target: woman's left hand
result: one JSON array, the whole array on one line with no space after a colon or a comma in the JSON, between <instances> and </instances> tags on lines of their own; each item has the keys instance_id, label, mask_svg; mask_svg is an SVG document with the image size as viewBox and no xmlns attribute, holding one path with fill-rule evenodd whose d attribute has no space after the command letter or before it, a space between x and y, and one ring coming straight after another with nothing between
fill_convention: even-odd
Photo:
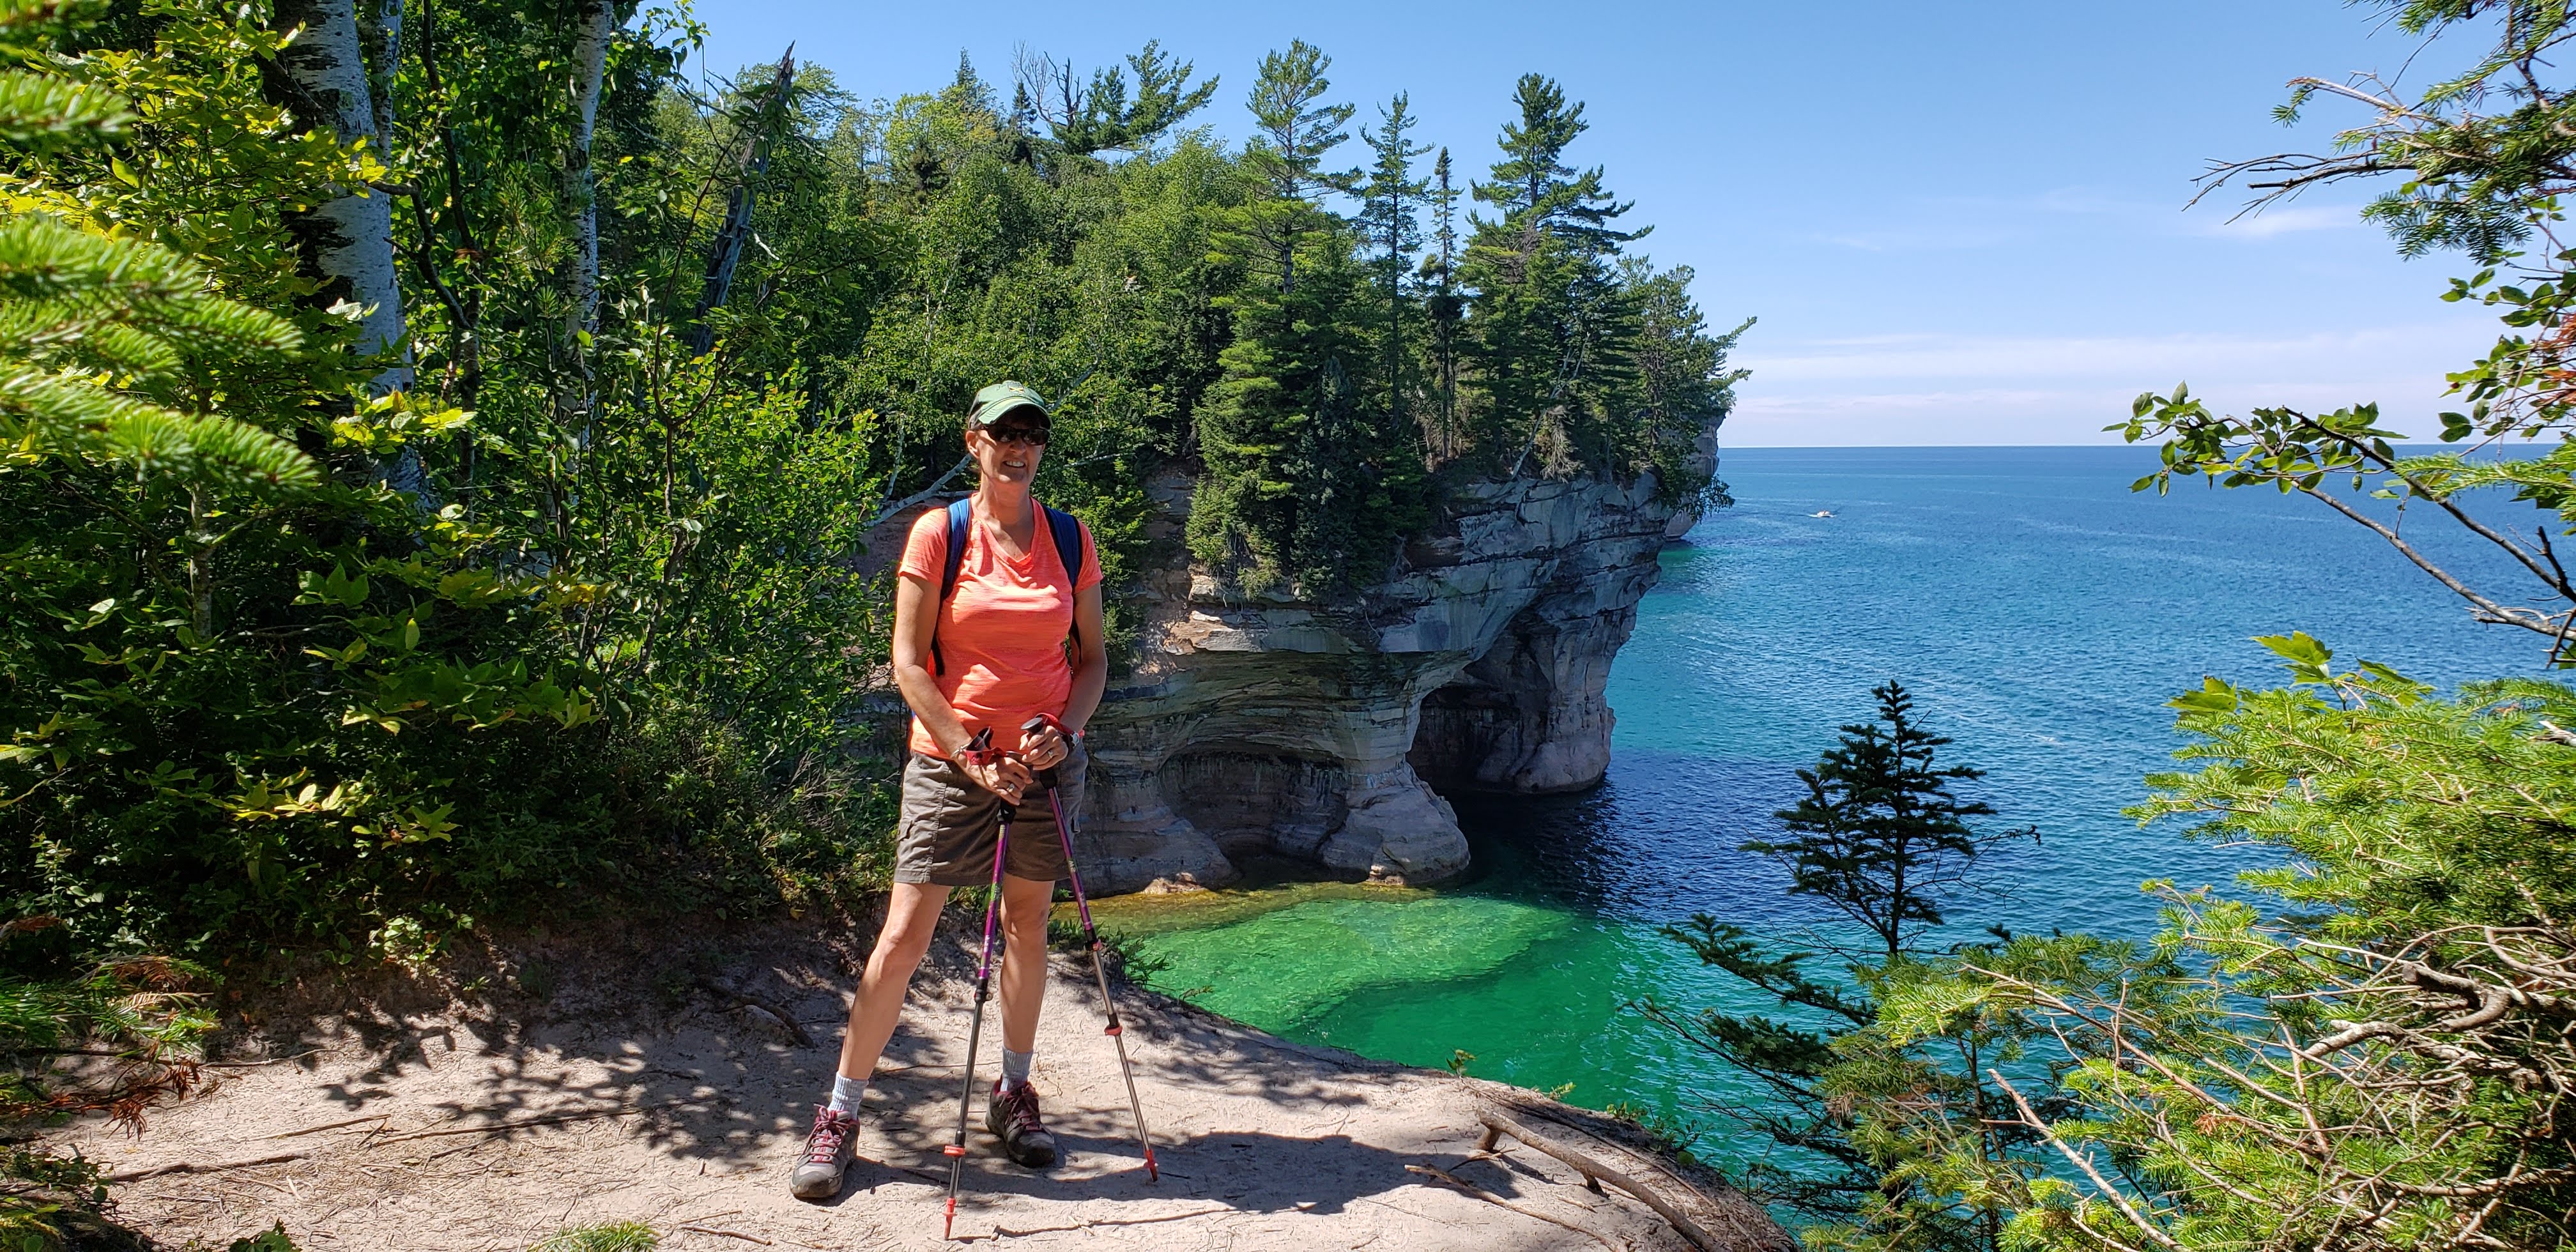
<instances>
[{"instance_id":1,"label":"woman's left hand","mask_svg":"<svg viewBox=\"0 0 2576 1252\"><path fill-rule=\"evenodd\" d=\"M1055 767L1069 758L1070 750L1068 739L1051 724L1030 732L1024 737L1021 747L1021 759L1033 770L1043 770Z\"/></svg>"}]
</instances>

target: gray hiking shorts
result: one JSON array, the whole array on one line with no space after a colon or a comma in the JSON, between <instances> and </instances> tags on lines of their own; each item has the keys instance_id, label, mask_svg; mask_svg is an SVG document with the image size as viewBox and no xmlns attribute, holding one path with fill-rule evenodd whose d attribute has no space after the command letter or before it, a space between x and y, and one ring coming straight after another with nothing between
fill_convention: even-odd
<instances>
[{"instance_id":1,"label":"gray hiking shorts","mask_svg":"<svg viewBox=\"0 0 2576 1252\"><path fill-rule=\"evenodd\" d=\"M990 883L1001 798L973 782L951 761L914 753L903 770L894 882L960 887ZM1068 876L1068 865L1043 788L1032 786L1018 805L1004 865L1008 875L1035 881L1058 881ZM1088 754L1076 740L1066 761L1057 766L1058 795L1069 829L1073 827L1084 796Z\"/></svg>"}]
</instances>

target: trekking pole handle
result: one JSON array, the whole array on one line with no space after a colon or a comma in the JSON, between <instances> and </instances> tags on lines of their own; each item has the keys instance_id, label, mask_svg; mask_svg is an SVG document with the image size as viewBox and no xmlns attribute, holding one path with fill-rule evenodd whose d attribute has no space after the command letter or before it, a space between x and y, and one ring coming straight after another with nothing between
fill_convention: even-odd
<instances>
[{"instance_id":1,"label":"trekking pole handle","mask_svg":"<svg viewBox=\"0 0 2576 1252\"><path fill-rule=\"evenodd\" d=\"M1004 754L992 748L992 730L988 727L978 731L954 756L960 764L976 764L989 765L997 763Z\"/></svg>"},{"instance_id":2,"label":"trekking pole handle","mask_svg":"<svg viewBox=\"0 0 2576 1252\"><path fill-rule=\"evenodd\" d=\"M1024 737L1045 729L1053 729L1070 744L1078 738L1077 734L1052 715L1040 714L1027 720L1021 728ZM1058 787L1057 768L1052 766L1038 772L1038 779L1041 785L1051 791Z\"/></svg>"}]
</instances>

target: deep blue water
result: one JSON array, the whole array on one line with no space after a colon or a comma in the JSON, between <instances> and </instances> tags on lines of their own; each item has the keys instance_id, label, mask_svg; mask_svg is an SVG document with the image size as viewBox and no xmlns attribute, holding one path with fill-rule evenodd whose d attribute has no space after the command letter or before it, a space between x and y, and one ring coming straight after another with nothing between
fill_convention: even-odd
<instances>
[{"instance_id":1,"label":"deep blue water","mask_svg":"<svg viewBox=\"0 0 2576 1252\"><path fill-rule=\"evenodd\" d=\"M1870 687L1894 677L1915 691L1919 720L1956 741L1945 754L1988 772L1967 790L1998 808L1997 825L2037 825L2042 841L1998 855L1998 896L1952 909L1960 928L2087 929L2142 936L2155 922L2144 879L2221 884L2254 853L2186 842L2171 823L2143 829L2121 814L2180 743L2163 702L2209 675L2271 685L2282 671L2251 636L2305 630L2337 650L2440 683L2537 670L2543 650L2528 633L2474 624L2458 601L2363 529L2305 498L2186 485L2163 497L2127 491L2154 454L2130 448L1734 450L1722 465L1739 505L1713 514L1662 558L1663 574L1614 670L1609 693L1618 718L1609 780L1591 794L1538 801L1458 799L1481 869L1473 882L1435 894L1295 887L1171 905L1137 901L1112 913L1149 956L1169 963L1155 984L1274 1032L1422 1065L1474 1052L1471 1072L1544 1089L1571 1082L1576 1103L1638 1102L1681 1114L1732 1084L1621 1005L1646 993L1679 1003L1763 1007L1653 929L1699 911L1773 935L1818 918L1813 905L1785 895L1782 871L1737 849L1797 794L1793 771L1833 743L1837 725L1870 717ZM2503 579L2500 563L2415 518L2408 535L2464 569Z\"/></svg>"}]
</instances>

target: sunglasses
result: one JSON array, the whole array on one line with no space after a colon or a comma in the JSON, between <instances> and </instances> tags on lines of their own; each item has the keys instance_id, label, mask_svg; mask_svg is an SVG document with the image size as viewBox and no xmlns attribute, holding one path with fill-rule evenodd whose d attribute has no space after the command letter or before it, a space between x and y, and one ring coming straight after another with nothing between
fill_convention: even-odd
<instances>
[{"instance_id":1,"label":"sunglasses","mask_svg":"<svg viewBox=\"0 0 2576 1252\"><path fill-rule=\"evenodd\" d=\"M985 429L984 433L997 444L1019 444L1034 447L1045 447L1049 440L1049 430L1044 427L1014 426L998 426Z\"/></svg>"}]
</instances>

